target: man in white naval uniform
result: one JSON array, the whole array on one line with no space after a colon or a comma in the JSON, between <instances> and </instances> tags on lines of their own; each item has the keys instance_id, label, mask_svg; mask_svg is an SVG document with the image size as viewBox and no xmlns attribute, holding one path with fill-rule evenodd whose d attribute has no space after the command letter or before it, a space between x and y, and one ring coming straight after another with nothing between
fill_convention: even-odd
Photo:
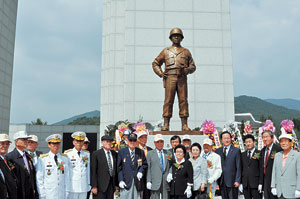
<instances>
[{"instance_id":1,"label":"man in white naval uniform","mask_svg":"<svg viewBox=\"0 0 300 199\"><path fill-rule=\"evenodd\" d=\"M61 135L57 134L53 134L46 138L46 142L48 142L48 146L50 150L49 153L44 154L40 155L40 158L38 159L36 177L37 175L37 187L39 194L39 199L66 199L66 187L68 186L67 181L69 175L69 171L70 167L69 159L66 155L62 153L58 153L60 145L62 139Z\"/></svg>"},{"instance_id":2,"label":"man in white naval uniform","mask_svg":"<svg viewBox=\"0 0 300 199\"><path fill-rule=\"evenodd\" d=\"M86 134L87 133L78 131L79 132L75 132L70 136L73 138L73 142L74 148L65 151L64 153L69 157L70 161L70 169L69 178L67 184L69 184L67 190L69 197L68 199L86 199L87 195L87 193L90 189L90 153L87 151L82 149L86 135Z\"/></svg>"},{"instance_id":3,"label":"man in white naval uniform","mask_svg":"<svg viewBox=\"0 0 300 199\"><path fill-rule=\"evenodd\" d=\"M208 178L208 184L212 184L212 196L214 199L215 195L215 194L217 183L216 181L218 180L222 173L221 159L220 155L219 155L212 151L213 144L211 139L207 138L205 138L203 144L203 149L204 149L201 153L201 157L202 157L207 160L208 166L207 164L208 174L207 180ZM209 195L210 189L210 187L207 187L207 191Z\"/></svg>"}]
</instances>

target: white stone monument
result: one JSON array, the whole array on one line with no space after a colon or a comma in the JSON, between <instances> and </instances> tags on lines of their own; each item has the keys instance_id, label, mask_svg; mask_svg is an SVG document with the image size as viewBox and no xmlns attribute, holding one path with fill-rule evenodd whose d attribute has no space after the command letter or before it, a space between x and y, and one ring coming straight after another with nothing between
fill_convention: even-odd
<instances>
[{"instance_id":1,"label":"white stone monument","mask_svg":"<svg viewBox=\"0 0 300 199\"><path fill-rule=\"evenodd\" d=\"M190 116L188 122L191 129L201 126L202 122L206 119L214 121L216 125L222 127L226 121L234 119L234 103L232 57L230 17L230 5L229 0L112 0L103 0L103 13L102 24L103 28L102 41L101 98L101 125L100 133L104 133L105 126L126 119L135 122L142 116L144 120L153 124L162 118L164 94L163 82L152 70L152 62L164 47L170 46L169 33L172 28L179 27L183 30L184 38L182 45L191 51L197 68L195 72L188 76L188 95ZM173 114L170 125L170 130L181 130L180 118L178 114L177 96L173 109Z\"/></svg>"},{"instance_id":2,"label":"white stone monument","mask_svg":"<svg viewBox=\"0 0 300 199\"><path fill-rule=\"evenodd\" d=\"M9 129L10 113L11 99L12 79L13 69L14 51L15 41L16 21L17 13L18 0L0 0L0 133L5 132L3 133L8 133Z\"/></svg>"}]
</instances>

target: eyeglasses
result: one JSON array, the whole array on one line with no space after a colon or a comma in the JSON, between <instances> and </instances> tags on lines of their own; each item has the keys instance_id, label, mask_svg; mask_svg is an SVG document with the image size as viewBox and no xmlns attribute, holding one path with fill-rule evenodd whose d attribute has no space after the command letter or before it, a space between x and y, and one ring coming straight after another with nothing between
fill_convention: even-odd
<instances>
[{"instance_id":1,"label":"eyeglasses","mask_svg":"<svg viewBox=\"0 0 300 199\"><path fill-rule=\"evenodd\" d=\"M84 142L85 145L86 143L86 145L90 143L88 142Z\"/></svg>"},{"instance_id":2,"label":"eyeglasses","mask_svg":"<svg viewBox=\"0 0 300 199\"><path fill-rule=\"evenodd\" d=\"M0 142L0 146L9 146L11 144L8 142Z\"/></svg>"}]
</instances>

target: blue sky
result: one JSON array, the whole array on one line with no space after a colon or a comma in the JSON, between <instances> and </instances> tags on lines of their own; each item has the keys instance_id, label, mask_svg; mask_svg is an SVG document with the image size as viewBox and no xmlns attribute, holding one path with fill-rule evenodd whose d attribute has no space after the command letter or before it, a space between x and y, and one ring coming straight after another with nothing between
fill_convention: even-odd
<instances>
[{"instance_id":1,"label":"blue sky","mask_svg":"<svg viewBox=\"0 0 300 199\"><path fill-rule=\"evenodd\" d=\"M101 56L101 0L57 0L39 1L28 0L19 2L16 36L11 113L11 123L27 123L37 118L41 118L49 123L53 123L69 117L89 111L99 109L100 103L100 78ZM300 99L300 90L297 86L300 72L299 62L300 56L300 0L231 0L231 13L233 64L234 69L235 97L243 94L265 98L289 98Z\"/></svg>"}]
</instances>

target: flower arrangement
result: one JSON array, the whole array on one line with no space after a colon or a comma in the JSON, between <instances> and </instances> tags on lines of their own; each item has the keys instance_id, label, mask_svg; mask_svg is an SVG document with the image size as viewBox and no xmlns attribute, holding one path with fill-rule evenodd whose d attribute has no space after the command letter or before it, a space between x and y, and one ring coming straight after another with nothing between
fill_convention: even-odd
<instances>
[{"instance_id":1,"label":"flower arrangement","mask_svg":"<svg viewBox=\"0 0 300 199\"><path fill-rule=\"evenodd\" d=\"M273 134L275 131L275 127L272 121L270 120L266 120L266 122L263 127L262 126L263 131L271 131Z\"/></svg>"},{"instance_id":2,"label":"flower arrangement","mask_svg":"<svg viewBox=\"0 0 300 199\"><path fill-rule=\"evenodd\" d=\"M258 160L260 157L260 153L254 153L254 156L253 154L252 159L254 159Z\"/></svg>"},{"instance_id":3,"label":"flower arrangement","mask_svg":"<svg viewBox=\"0 0 300 199\"><path fill-rule=\"evenodd\" d=\"M167 160L170 161L172 160L171 156L169 155L171 154L167 154Z\"/></svg>"},{"instance_id":4,"label":"flower arrangement","mask_svg":"<svg viewBox=\"0 0 300 199\"><path fill-rule=\"evenodd\" d=\"M213 143L213 147L212 150L214 151L221 146L219 137L218 133L216 129L216 127L213 121L209 120L206 120L202 123L200 131L202 131L204 135L208 135L210 139L211 139Z\"/></svg>"},{"instance_id":5,"label":"flower arrangement","mask_svg":"<svg viewBox=\"0 0 300 199\"><path fill-rule=\"evenodd\" d=\"M59 163L59 161L57 166L58 168L58 169L63 175L64 173L64 164L65 164L62 160L62 162Z\"/></svg>"},{"instance_id":6,"label":"flower arrangement","mask_svg":"<svg viewBox=\"0 0 300 199\"><path fill-rule=\"evenodd\" d=\"M87 156L83 156L82 159L83 162L88 162L88 157Z\"/></svg>"},{"instance_id":7,"label":"flower arrangement","mask_svg":"<svg viewBox=\"0 0 300 199\"><path fill-rule=\"evenodd\" d=\"M207 160L207 162L208 168L213 169L213 166L211 161L209 160Z\"/></svg>"},{"instance_id":8,"label":"flower arrangement","mask_svg":"<svg viewBox=\"0 0 300 199\"><path fill-rule=\"evenodd\" d=\"M133 128L135 130L134 133L138 134L140 132L146 132L148 135L148 129L147 129L145 124L142 122L138 122L140 123L136 123Z\"/></svg>"},{"instance_id":9,"label":"flower arrangement","mask_svg":"<svg viewBox=\"0 0 300 199\"><path fill-rule=\"evenodd\" d=\"M245 122L244 133L244 135L251 134L252 132L252 127L250 123L250 121L246 121L248 122Z\"/></svg>"},{"instance_id":10,"label":"flower arrangement","mask_svg":"<svg viewBox=\"0 0 300 199\"><path fill-rule=\"evenodd\" d=\"M292 135L294 143L293 142L293 147L296 151L300 151L299 142L297 138L297 136L293 129L294 129L294 124L292 120L286 120L288 119L281 121L281 130L282 134L286 134L287 133Z\"/></svg>"},{"instance_id":11,"label":"flower arrangement","mask_svg":"<svg viewBox=\"0 0 300 199\"><path fill-rule=\"evenodd\" d=\"M275 158L276 151L273 151L270 158L273 159Z\"/></svg>"},{"instance_id":12,"label":"flower arrangement","mask_svg":"<svg viewBox=\"0 0 300 199\"><path fill-rule=\"evenodd\" d=\"M230 121L224 125L224 130L222 131L229 131L227 132L231 133L232 137L232 143L235 147L240 148L241 152L244 152L245 150L241 134L239 129L237 123L233 121Z\"/></svg>"},{"instance_id":13,"label":"flower arrangement","mask_svg":"<svg viewBox=\"0 0 300 199\"><path fill-rule=\"evenodd\" d=\"M175 168L178 170L181 170L179 169L183 168L183 165L176 163L174 163Z\"/></svg>"}]
</instances>

